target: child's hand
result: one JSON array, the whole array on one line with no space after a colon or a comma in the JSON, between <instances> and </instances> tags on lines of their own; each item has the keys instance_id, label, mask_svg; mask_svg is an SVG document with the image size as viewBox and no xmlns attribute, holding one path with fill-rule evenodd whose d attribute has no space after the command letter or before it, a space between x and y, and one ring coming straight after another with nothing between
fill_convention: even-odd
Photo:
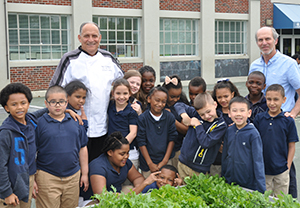
<instances>
[{"instance_id":1,"label":"child's hand","mask_svg":"<svg viewBox=\"0 0 300 208\"><path fill-rule=\"evenodd\" d=\"M82 120L87 120L87 115L86 117L85 111L83 106L82 105L80 111L81 109L81 116L80 116Z\"/></svg>"},{"instance_id":2,"label":"child's hand","mask_svg":"<svg viewBox=\"0 0 300 208\"><path fill-rule=\"evenodd\" d=\"M223 149L223 142L224 144L223 140L222 143L219 149L219 152L222 153Z\"/></svg>"},{"instance_id":3,"label":"child's hand","mask_svg":"<svg viewBox=\"0 0 300 208\"><path fill-rule=\"evenodd\" d=\"M131 104L131 107L136 111L138 115L142 114L142 110L140 105L136 102L135 102Z\"/></svg>"},{"instance_id":4,"label":"child's hand","mask_svg":"<svg viewBox=\"0 0 300 208\"><path fill-rule=\"evenodd\" d=\"M36 199L38 192L38 186L35 180L34 181L32 195L33 198Z\"/></svg>"},{"instance_id":5,"label":"child's hand","mask_svg":"<svg viewBox=\"0 0 300 208\"><path fill-rule=\"evenodd\" d=\"M190 126L194 126L195 127L201 125L200 121L196 118L195 117L191 118L190 125Z\"/></svg>"},{"instance_id":6,"label":"child's hand","mask_svg":"<svg viewBox=\"0 0 300 208\"><path fill-rule=\"evenodd\" d=\"M152 173L154 172L159 171L158 165L153 163L153 162L149 164L149 168Z\"/></svg>"},{"instance_id":7,"label":"child's hand","mask_svg":"<svg viewBox=\"0 0 300 208\"><path fill-rule=\"evenodd\" d=\"M182 113L181 115L182 119L182 123L187 126L190 126L191 119L188 115L187 113Z\"/></svg>"},{"instance_id":8,"label":"child's hand","mask_svg":"<svg viewBox=\"0 0 300 208\"><path fill-rule=\"evenodd\" d=\"M15 206L19 205L19 200L17 196L13 193L11 195L5 198L5 202L7 205L11 205Z\"/></svg>"},{"instance_id":9,"label":"child's hand","mask_svg":"<svg viewBox=\"0 0 300 208\"><path fill-rule=\"evenodd\" d=\"M85 193L88 189L89 185L88 175L81 175L80 183L80 187L82 187L84 184L84 188L83 190Z\"/></svg>"},{"instance_id":10,"label":"child's hand","mask_svg":"<svg viewBox=\"0 0 300 208\"><path fill-rule=\"evenodd\" d=\"M183 184L183 179L178 175L180 174L176 173L177 177L177 178L174 179L174 185L175 187L180 186Z\"/></svg>"},{"instance_id":11,"label":"child's hand","mask_svg":"<svg viewBox=\"0 0 300 208\"><path fill-rule=\"evenodd\" d=\"M160 171L156 171L158 172L154 172L149 175L148 178L145 179L144 184L149 185L153 183L154 182L159 180L158 175L162 172Z\"/></svg>"}]
</instances>

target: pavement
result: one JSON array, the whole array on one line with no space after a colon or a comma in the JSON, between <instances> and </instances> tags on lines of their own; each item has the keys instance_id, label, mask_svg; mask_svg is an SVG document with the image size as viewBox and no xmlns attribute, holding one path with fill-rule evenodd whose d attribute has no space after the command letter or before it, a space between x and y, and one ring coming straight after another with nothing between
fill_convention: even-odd
<instances>
[{"instance_id":1,"label":"pavement","mask_svg":"<svg viewBox=\"0 0 300 208\"><path fill-rule=\"evenodd\" d=\"M298 179L297 183L298 191L298 196L299 198L300 186L300 181L299 177L300 173L300 142L296 143L296 151L294 159L294 163L297 171L298 171ZM44 100L44 98L43 97L39 97L37 98L33 98L32 102L31 103L29 111L34 111L39 109L45 107ZM246 87L244 82L240 82L238 83L234 83L242 96L246 96L248 93L248 91ZM0 109L0 123L4 122L3 121L7 116L8 115L2 107ZM297 125L298 134L299 136L300 128L300 118L299 116L295 119L296 127ZM213 85L208 85L207 87L207 91L212 91L213 87ZM186 94L188 97L188 89L186 85L183 89L183 90ZM32 208L35 208L34 202L32 205Z\"/></svg>"}]
</instances>

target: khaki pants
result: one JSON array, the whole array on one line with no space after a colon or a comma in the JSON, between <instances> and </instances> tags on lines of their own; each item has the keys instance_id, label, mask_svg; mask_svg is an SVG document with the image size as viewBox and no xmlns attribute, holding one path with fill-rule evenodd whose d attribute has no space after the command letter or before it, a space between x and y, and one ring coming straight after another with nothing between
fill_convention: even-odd
<instances>
[{"instance_id":1,"label":"khaki pants","mask_svg":"<svg viewBox=\"0 0 300 208\"><path fill-rule=\"evenodd\" d=\"M196 171L193 170L184 164L179 161L178 164L178 171L181 178L183 179L188 176L190 177L194 175L194 174L199 175L200 173Z\"/></svg>"},{"instance_id":2,"label":"khaki pants","mask_svg":"<svg viewBox=\"0 0 300 208\"><path fill-rule=\"evenodd\" d=\"M169 161L171 161L171 165L173 165L177 170L178 168L178 164L179 160L178 159L180 154L180 150L176 152L175 151L175 156Z\"/></svg>"},{"instance_id":3,"label":"khaki pants","mask_svg":"<svg viewBox=\"0 0 300 208\"><path fill-rule=\"evenodd\" d=\"M20 201L19 205L15 206L11 205L4 205L5 200L1 199L0 200L0 208L29 208L31 207L31 203L33 187L34 179L34 175L31 175L29 178L29 196L28 201L27 203L23 201L20 200L19 203Z\"/></svg>"},{"instance_id":4,"label":"khaki pants","mask_svg":"<svg viewBox=\"0 0 300 208\"><path fill-rule=\"evenodd\" d=\"M151 173L150 169L149 171L141 171L143 176L144 176L145 179L148 178ZM172 163L170 159L167 164L168 165L172 165Z\"/></svg>"},{"instance_id":5,"label":"khaki pants","mask_svg":"<svg viewBox=\"0 0 300 208\"><path fill-rule=\"evenodd\" d=\"M266 185L266 189L267 191L272 190L275 197L276 197L281 194L281 190L284 194L288 194L289 186L289 170L286 170L286 171L280 174L276 175L265 175Z\"/></svg>"},{"instance_id":6,"label":"khaki pants","mask_svg":"<svg viewBox=\"0 0 300 208\"><path fill-rule=\"evenodd\" d=\"M36 182L38 186L38 192L36 202L36 208L73 208L77 207L79 199L79 187L80 171L79 171L71 176L65 177L58 177L41 170L37 170L36 177Z\"/></svg>"},{"instance_id":7,"label":"khaki pants","mask_svg":"<svg viewBox=\"0 0 300 208\"><path fill-rule=\"evenodd\" d=\"M218 174L220 178L221 176L221 165L214 165L212 164L210 168L210 175L212 176L216 176L214 175Z\"/></svg>"}]
</instances>

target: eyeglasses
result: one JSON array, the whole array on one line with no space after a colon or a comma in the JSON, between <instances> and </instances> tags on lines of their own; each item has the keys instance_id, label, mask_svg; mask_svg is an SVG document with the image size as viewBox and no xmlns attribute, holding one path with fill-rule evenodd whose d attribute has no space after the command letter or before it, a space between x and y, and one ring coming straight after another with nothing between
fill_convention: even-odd
<instances>
[{"instance_id":1,"label":"eyeglasses","mask_svg":"<svg viewBox=\"0 0 300 208\"><path fill-rule=\"evenodd\" d=\"M66 100L58 100L60 101L53 100L47 101L46 99L46 101L51 107L55 107L58 103L59 106L65 106L67 102Z\"/></svg>"}]
</instances>

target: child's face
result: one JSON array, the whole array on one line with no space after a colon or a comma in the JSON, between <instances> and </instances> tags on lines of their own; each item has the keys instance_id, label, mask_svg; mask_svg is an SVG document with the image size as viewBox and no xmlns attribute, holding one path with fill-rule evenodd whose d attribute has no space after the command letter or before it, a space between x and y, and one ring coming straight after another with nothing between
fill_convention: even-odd
<instances>
[{"instance_id":1,"label":"child's face","mask_svg":"<svg viewBox=\"0 0 300 208\"><path fill-rule=\"evenodd\" d=\"M152 72L144 72L142 76L142 89L144 92L144 93L148 94L150 90L154 87L155 82L155 78Z\"/></svg>"},{"instance_id":2,"label":"child's face","mask_svg":"<svg viewBox=\"0 0 300 208\"><path fill-rule=\"evenodd\" d=\"M64 115L66 108L67 104L67 100L66 95L65 93L51 93L53 94L49 94L47 99L45 102L45 104L49 111L49 114L52 118L57 119L61 118L62 115Z\"/></svg>"},{"instance_id":3,"label":"child's face","mask_svg":"<svg viewBox=\"0 0 300 208\"><path fill-rule=\"evenodd\" d=\"M164 168L161 171L161 172L158 177L160 179L157 182L157 184L158 188L159 188L168 184L172 186L173 186L175 178L176 178L176 173L174 171Z\"/></svg>"},{"instance_id":4,"label":"child's face","mask_svg":"<svg viewBox=\"0 0 300 208\"><path fill-rule=\"evenodd\" d=\"M141 78L138 76L133 76L127 79L128 83L129 82L131 89L132 94L136 94L139 90L141 85Z\"/></svg>"},{"instance_id":5,"label":"child's face","mask_svg":"<svg viewBox=\"0 0 300 208\"><path fill-rule=\"evenodd\" d=\"M26 124L25 120L25 116L28 111L30 103L29 102L24 93L15 93L10 95L9 94L9 98L4 108L5 108L6 111L10 113L15 120L21 123Z\"/></svg>"},{"instance_id":6,"label":"child's face","mask_svg":"<svg viewBox=\"0 0 300 208\"><path fill-rule=\"evenodd\" d=\"M243 103L233 102L235 103L232 103L228 114L229 116L236 125L237 128L240 129L246 126L248 117L252 116L251 115L251 110L249 109L248 108L247 104Z\"/></svg>"},{"instance_id":7,"label":"child's face","mask_svg":"<svg viewBox=\"0 0 300 208\"><path fill-rule=\"evenodd\" d=\"M218 117L216 112L217 104L215 101L213 104L207 103L208 104L204 107L198 110L197 111L200 116L204 121L213 122L215 118L217 118Z\"/></svg>"},{"instance_id":8,"label":"child's face","mask_svg":"<svg viewBox=\"0 0 300 208\"><path fill-rule=\"evenodd\" d=\"M152 114L156 116L160 116L167 102L167 94L164 92L160 91L155 91L150 97L149 96L147 100L150 105L150 110Z\"/></svg>"},{"instance_id":9,"label":"child's face","mask_svg":"<svg viewBox=\"0 0 300 208\"><path fill-rule=\"evenodd\" d=\"M267 91L266 94L266 102L269 109L269 115L273 117L277 116L281 111L281 107L284 102L285 104L286 98L287 97L283 97L280 92L276 91Z\"/></svg>"},{"instance_id":10,"label":"child's face","mask_svg":"<svg viewBox=\"0 0 300 208\"><path fill-rule=\"evenodd\" d=\"M263 89L265 89L266 84L264 84L264 79L263 77L256 74L252 74L248 76L248 80L246 82L246 86L248 89L250 95L260 95Z\"/></svg>"},{"instance_id":11,"label":"child's face","mask_svg":"<svg viewBox=\"0 0 300 208\"><path fill-rule=\"evenodd\" d=\"M194 102L195 97L199 94L204 92L203 89L203 87L201 86L191 86L190 84L189 89L189 97L192 103Z\"/></svg>"},{"instance_id":12,"label":"child's face","mask_svg":"<svg viewBox=\"0 0 300 208\"><path fill-rule=\"evenodd\" d=\"M180 98L180 97L182 90L181 88L177 89L173 88L170 88L168 91L168 100L167 102L169 106L173 106Z\"/></svg>"},{"instance_id":13,"label":"child's face","mask_svg":"<svg viewBox=\"0 0 300 208\"><path fill-rule=\"evenodd\" d=\"M113 167L124 167L126 164L126 162L129 157L129 152L130 148L129 144L123 144L120 149L110 150L107 153L109 157L109 160Z\"/></svg>"},{"instance_id":14,"label":"child's face","mask_svg":"<svg viewBox=\"0 0 300 208\"><path fill-rule=\"evenodd\" d=\"M130 95L131 95L129 90L128 87L127 87L123 85L118 85L120 86L117 86L113 92L113 96L116 103L116 105L120 106L124 106L128 104L127 103L129 99Z\"/></svg>"},{"instance_id":15,"label":"child's face","mask_svg":"<svg viewBox=\"0 0 300 208\"><path fill-rule=\"evenodd\" d=\"M74 91L72 95L71 96L67 96L68 100L68 102L74 109L79 110L80 110L81 106L83 106L85 104L86 98L86 90L82 89L77 89L79 90Z\"/></svg>"},{"instance_id":16,"label":"child's face","mask_svg":"<svg viewBox=\"0 0 300 208\"><path fill-rule=\"evenodd\" d=\"M231 92L230 89L226 88L221 88L216 90L216 97L217 101L221 106L223 108L228 108L230 100L234 97L234 92Z\"/></svg>"}]
</instances>

